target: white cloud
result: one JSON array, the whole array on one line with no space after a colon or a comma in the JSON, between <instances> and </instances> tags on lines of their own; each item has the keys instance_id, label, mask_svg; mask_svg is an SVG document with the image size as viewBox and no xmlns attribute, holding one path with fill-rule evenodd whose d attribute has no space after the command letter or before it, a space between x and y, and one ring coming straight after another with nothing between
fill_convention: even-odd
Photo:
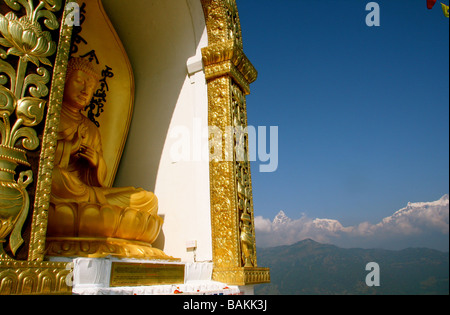
<instances>
[{"instance_id":1,"label":"white cloud","mask_svg":"<svg viewBox=\"0 0 450 315\"><path fill-rule=\"evenodd\" d=\"M260 216L256 217L255 218L255 224L256 228L259 232L266 233L270 233L272 230L272 222L268 219L266 219Z\"/></svg>"},{"instance_id":2,"label":"white cloud","mask_svg":"<svg viewBox=\"0 0 450 315\"><path fill-rule=\"evenodd\" d=\"M263 247L269 247L281 245L289 245L308 238L324 243L330 243L345 247L380 247L392 249L397 249L408 247L426 246L448 251L449 219L449 196L445 195L440 200L432 202L410 203L404 208L376 224L372 224L368 222L363 222L355 226L345 227L337 220L325 219L313 219L303 215L300 219L294 220L285 217L284 213L280 213L273 221L262 217L255 217L257 245Z\"/></svg>"}]
</instances>

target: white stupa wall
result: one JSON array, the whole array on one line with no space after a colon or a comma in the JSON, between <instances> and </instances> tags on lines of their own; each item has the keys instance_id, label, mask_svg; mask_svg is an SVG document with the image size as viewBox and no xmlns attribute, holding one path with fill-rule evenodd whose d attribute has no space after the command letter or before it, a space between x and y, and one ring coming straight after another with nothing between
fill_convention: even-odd
<instances>
[{"instance_id":1,"label":"white stupa wall","mask_svg":"<svg viewBox=\"0 0 450 315\"><path fill-rule=\"evenodd\" d=\"M210 203L209 168L207 140L208 111L207 86L202 66L201 49L208 45L205 21L200 0L135 0L131 1L115 0L103 0L104 7L125 47L134 71L136 86L134 114L128 139L114 186L119 187L129 186L140 187L155 192L159 200L159 213L165 220L162 232L155 245L167 254L185 261L212 261L212 249Z\"/></svg>"}]
</instances>

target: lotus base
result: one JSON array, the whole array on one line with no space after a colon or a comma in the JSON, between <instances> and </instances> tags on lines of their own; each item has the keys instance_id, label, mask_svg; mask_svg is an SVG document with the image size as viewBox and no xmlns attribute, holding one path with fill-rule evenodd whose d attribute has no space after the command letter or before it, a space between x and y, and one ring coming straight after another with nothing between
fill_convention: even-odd
<instances>
[{"instance_id":1,"label":"lotus base","mask_svg":"<svg viewBox=\"0 0 450 315\"><path fill-rule=\"evenodd\" d=\"M148 260L159 260L180 261L180 259L174 258L167 255L159 249L153 248L150 244L143 242L119 239L111 238L67 238L49 237L46 241L46 256L73 257L102 258L110 256L120 258L124 258Z\"/></svg>"}]
</instances>

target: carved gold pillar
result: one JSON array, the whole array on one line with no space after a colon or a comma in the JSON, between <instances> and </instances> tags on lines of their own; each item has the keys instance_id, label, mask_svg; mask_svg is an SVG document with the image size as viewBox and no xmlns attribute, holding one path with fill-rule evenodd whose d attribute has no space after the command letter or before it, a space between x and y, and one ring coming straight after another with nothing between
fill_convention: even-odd
<instances>
[{"instance_id":1,"label":"carved gold pillar","mask_svg":"<svg viewBox=\"0 0 450 315\"><path fill-rule=\"evenodd\" d=\"M268 268L261 268L257 266L252 189L248 145L248 135L244 132L247 125L247 116L245 96L250 93L249 85L256 80L257 72L244 53L239 17L235 0L202 0L208 32L209 46L202 50L205 73L208 84L210 140L210 179L213 255L214 267L213 276L214 280L236 285L250 285L270 282L270 272Z\"/></svg>"}]
</instances>

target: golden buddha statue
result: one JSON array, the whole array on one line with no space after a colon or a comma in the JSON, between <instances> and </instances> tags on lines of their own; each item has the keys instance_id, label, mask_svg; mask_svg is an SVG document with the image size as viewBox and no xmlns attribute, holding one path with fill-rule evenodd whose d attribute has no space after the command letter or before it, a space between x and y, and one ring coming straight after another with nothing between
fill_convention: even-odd
<instances>
[{"instance_id":1,"label":"golden buddha statue","mask_svg":"<svg viewBox=\"0 0 450 315\"><path fill-rule=\"evenodd\" d=\"M82 58L74 58L69 61L58 135L58 141L55 156L47 238L47 256L64 256L103 257L108 255L135 258L153 258L166 255L150 246L158 236L163 223L162 218L158 216L158 201L153 193L131 187L119 188L106 187L104 183L107 173L106 165L103 155L101 134L96 125L82 114L82 110L90 103L100 79L99 72L91 62Z\"/></svg>"}]
</instances>

